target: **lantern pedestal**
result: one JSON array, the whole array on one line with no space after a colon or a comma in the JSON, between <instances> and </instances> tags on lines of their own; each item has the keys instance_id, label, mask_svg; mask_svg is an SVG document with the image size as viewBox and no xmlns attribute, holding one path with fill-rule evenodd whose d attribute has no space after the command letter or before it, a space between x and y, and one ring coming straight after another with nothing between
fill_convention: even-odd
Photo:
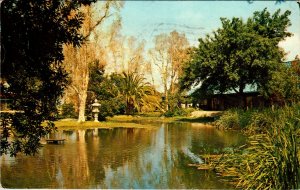
<instances>
[{"instance_id":1,"label":"lantern pedestal","mask_svg":"<svg viewBox=\"0 0 300 190\"><path fill-rule=\"evenodd\" d=\"M99 122L98 119L98 115L100 111L99 110L99 109L101 105L100 102L99 104L97 99L95 99L94 103L92 105L92 112L94 116L94 122Z\"/></svg>"}]
</instances>

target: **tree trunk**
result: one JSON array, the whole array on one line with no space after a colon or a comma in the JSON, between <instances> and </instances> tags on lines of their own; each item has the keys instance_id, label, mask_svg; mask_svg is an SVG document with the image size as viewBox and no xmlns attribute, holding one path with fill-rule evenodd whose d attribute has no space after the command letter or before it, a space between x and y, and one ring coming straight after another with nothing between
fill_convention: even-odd
<instances>
[{"instance_id":1,"label":"tree trunk","mask_svg":"<svg viewBox=\"0 0 300 190\"><path fill-rule=\"evenodd\" d=\"M89 66L87 60L87 46L85 43L84 64L84 68L81 68L85 71L82 73L83 79L82 78L80 82L81 82L78 93L79 99L79 111L78 122L84 122L85 120L85 110L87 97L87 93L89 80Z\"/></svg>"},{"instance_id":2,"label":"tree trunk","mask_svg":"<svg viewBox=\"0 0 300 190\"><path fill-rule=\"evenodd\" d=\"M164 88L165 102L165 110L168 111L169 109L169 102L168 91L167 86L168 85L164 84Z\"/></svg>"},{"instance_id":3,"label":"tree trunk","mask_svg":"<svg viewBox=\"0 0 300 190\"><path fill-rule=\"evenodd\" d=\"M87 95L87 91L81 91L79 95L79 109L78 122L84 122L85 120L85 111L86 103Z\"/></svg>"},{"instance_id":4,"label":"tree trunk","mask_svg":"<svg viewBox=\"0 0 300 190\"><path fill-rule=\"evenodd\" d=\"M130 114L130 110L129 105L130 107L129 102L126 103L125 114L128 115Z\"/></svg>"},{"instance_id":5,"label":"tree trunk","mask_svg":"<svg viewBox=\"0 0 300 190\"><path fill-rule=\"evenodd\" d=\"M241 105L241 108L247 109L247 99L244 93L244 91L245 85L240 85L239 89L239 93Z\"/></svg>"}]
</instances>

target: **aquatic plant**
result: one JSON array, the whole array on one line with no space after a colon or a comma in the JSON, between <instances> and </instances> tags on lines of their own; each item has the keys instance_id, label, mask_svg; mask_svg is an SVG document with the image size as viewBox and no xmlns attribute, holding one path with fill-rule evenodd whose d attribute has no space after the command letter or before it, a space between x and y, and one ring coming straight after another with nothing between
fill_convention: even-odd
<instances>
[{"instance_id":1,"label":"aquatic plant","mask_svg":"<svg viewBox=\"0 0 300 190\"><path fill-rule=\"evenodd\" d=\"M234 110L229 110L224 113L215 123L218 129L233 129L238 128L240 127L239 122L239 117L238 110L236 109Z\"/></svg>"},{"instance_id":2,"label":"aquatic plant","mask_svg":"<svg viewBox=\"0 0 300 190\"><path fill-rule=\"evenodd\" d=\"M284 127L278 130L274 128L271 130L264 134L257 134L250 137L248 143L232 154L226 154L216 168L219 173L230 181L234 181L238 187L249 189L294 189L298 188L300 175L297 141L297 135L294 130L294 124L288 123ZM299 127L299 121L296 125Z\"/></svg>"},{"instance_id":3,"label":"aquatic plant","mask_svg":"<svg viewBox=\"0 0 300 190\"><path fill-rule=\"evenodd\" d=\"M295 189L299 187L300 179L299 152L298 153L300 132L300 116L299 105L295 105L291 107L285 107L276 110L268 109L260 111L253 111L251 115L248 115L249 121L245 129L248 133L252 133L253 135L249 137L247 144L239 148L232 152L229 152L223 156L219 163L215 168L218 173L226 180L235 183L239 187L249 189Z\"/></svg>"},{"instance_id":4,"label":"aquatic plant","mask_svg":"<svg viewBox=\"0 0 300 190\"><path fill-rule=\"evenodd\" d=\"M280 126L284 126L286 122L291 122L300 117L300 104L293 104L295 105L281 107L274 109L275 108L253 109L248 110L238 109L232 109L225 111L215 123L214 123L218 129L242 129L245 133L250 134L264 133L268 129L278 125Z\"/></svg>"}]
</instances>

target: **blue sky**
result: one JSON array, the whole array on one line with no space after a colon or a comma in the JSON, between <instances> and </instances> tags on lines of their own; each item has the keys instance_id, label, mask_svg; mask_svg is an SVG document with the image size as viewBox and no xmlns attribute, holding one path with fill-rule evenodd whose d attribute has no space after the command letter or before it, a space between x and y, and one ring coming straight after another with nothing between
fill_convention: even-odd
<instances>
[{"instance_id":1,"label":"blue sky","mask_svg":"<svg viewBox=\"0 0 300 190\"><path fill-rule=\"evenodd\" d=\"M252 16L254 11L259 11L267 7L269 12L274 13L279 7L282 11L289 10L292 12L290 18L292 26L287 29L295 35L280 44L289 53L287 57L288 60L293 59L298 54L300 54L300 10L295 0L282 3L275 3L275 1L259 1L251 3L251 4L246 1L126 1L124 7L121 12L122 20L122 33L125 35L131 35L141 40L143 39L147 41L148 47L152 47L153 38L156 34L171 32L169 31L176 30L180 32L185 32L188 39L192 45L197 45L197 39L204 36L205 34L209 34L221 26L220 21L220 17L232 18L233 17L240 17L246 20L247 18Z\"/></svg>"}]
</instances>

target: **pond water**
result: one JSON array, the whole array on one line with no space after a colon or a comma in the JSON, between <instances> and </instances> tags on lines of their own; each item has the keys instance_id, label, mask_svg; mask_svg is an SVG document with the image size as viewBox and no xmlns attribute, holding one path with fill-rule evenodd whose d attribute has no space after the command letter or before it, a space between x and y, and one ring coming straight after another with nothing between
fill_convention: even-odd
<instances>
[{"instance_id":1,"label":"pond water","mask_svg":"<svg viewBox=\"0 0 300 190\"><path fill-rule=\"evenodd\" d=\"M176 188L180 189L195 188L199 189L210 188L231 188L217 177L214 172L198 170L187 165L193 163L201 163L202 161L199 155L206 153L216 153L225 148L240 145L244 142L245 138L240 134L236 132L226 132L217 130L211 126L197 123L152 123L156 128L147 129L125 128L103 129L94 129L67 131L58 131L55 136L61 138L65 138L66 142L62 145L45 144L37 155L33 156L26 156L20 155L14 159L7 156L1 156L1 186L7 188L111 188L120 188L124 189L131 188Z\"/></svg>"}]
</instances>

